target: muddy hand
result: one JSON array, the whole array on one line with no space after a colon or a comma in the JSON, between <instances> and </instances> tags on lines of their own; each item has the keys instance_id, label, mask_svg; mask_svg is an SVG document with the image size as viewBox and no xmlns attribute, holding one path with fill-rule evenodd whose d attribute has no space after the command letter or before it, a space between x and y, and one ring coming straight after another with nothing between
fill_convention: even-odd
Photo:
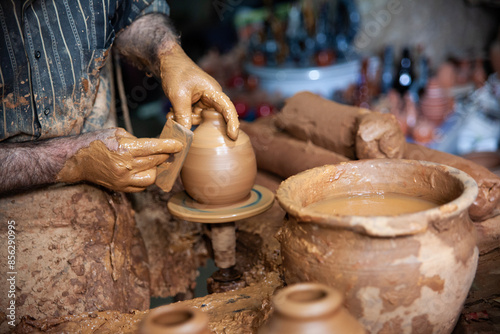
<instances>
[{"instance_id":1,"label":"muddy hand","mask_svg":"<svg viewBox=\"0 0 500 334\"><path fill-rule=\"evenodd\" d=\"M165 93L171 102L173 107L176 121L189 129L193 123L193 119L198 121L199 111L201 109L213 108L223 115L227 123L227 134L231 139L236 140L238 136L239 123L237 113L234 106L215 79L214 79L200 68L187 56L179 45L177 45L164 52L160 52L160 66L162 85Z\"/></svg>"},{"instance_id":2,"label":"muddy hand","mask_svg":"<svg viewBox=\"0 0 500 334\"><path fill-rule=\"evenodd\" d=\"M156 176L156 166L162 163L168 158L168 154L177 152L182 149L182 144L174 139L168 139L136 138L122 128L98 131L85 136L91 135L92 139L87 139L87 143L68 159L61 170L57 175L57 181L71 183L82 181L87 181L101 185L116 191L133 192L139 192L155 182Z\"/></svg>"}]
</instances>

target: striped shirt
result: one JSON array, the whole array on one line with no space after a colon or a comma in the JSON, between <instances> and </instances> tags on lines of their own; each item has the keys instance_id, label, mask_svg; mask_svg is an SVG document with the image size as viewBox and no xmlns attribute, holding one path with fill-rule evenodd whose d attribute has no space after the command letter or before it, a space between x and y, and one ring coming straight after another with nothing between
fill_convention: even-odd
<instances>
[{"instance_id":1,"label":"striped shirt","mask_svg":"<svg viewBox=\"0 0 500 334\"><path fill-rule=\"evenodd\" d=\"M109 108L94 108L96 97L104 91L110 101L111 92L108 83L110 79L102 80L106 89L100 86L100 75L108 57L109 50L117 33L125 28L140 16L150 13L160 13L169 14L169 7L164 0L7 0L0 0L0 141L13 141L18 142L78 134L102 128L107 124L109 117Z\"/></svg>"}]
</instances>

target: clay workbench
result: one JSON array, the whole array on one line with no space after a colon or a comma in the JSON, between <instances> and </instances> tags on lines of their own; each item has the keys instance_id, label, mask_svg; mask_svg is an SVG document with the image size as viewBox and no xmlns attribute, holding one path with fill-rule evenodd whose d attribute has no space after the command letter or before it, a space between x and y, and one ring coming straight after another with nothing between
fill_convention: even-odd
<instances>
[{"instance_id":1,"label":"clay workbench","mask_svg":"<svg viewBox=\"0 0 500 334\"><path fill-rule=\"evenodd\" d=\"M270 309L270 298L276 289L282 286L279 270L280 258L278 241L273 237L280 227L285 213L275 202L273 207L263 214L237 222L237 267L244 273L243 278L249 286L237 291L214 294L180 302L200 309L208 313L210 320L209 325L213 333L255 333L257 328L267 319ZM173 229L169 247L178 249L180 254L190 259L198 259L196 263L192 263L182 266L182 259L166 254L162 263L158 262L160 267L152 270L152 289L157 289L157 295L172 295L189 292L196 276L196 269L208 256L209 247L204 248L202 232L195 225L169 222L169 228ZM114 311L93 312L45 320L24 319L17 329L16 333L32 333L40 331L46 333L59 333L63 332L80 333L135 333L138 325L148 311L138 311L127 314ZM161 277L161 267L166 266L168 262L175 267L171 269L179 275L172 274L177 280L167 286L153 281L155 277ZM265 173L258 173L256 184L265 186L274 192L278 187L280 179ZM151 206L146 206L150 217L148 222L153 223L154 219L158 219L162 208L152 211ZM135 215L140 229L145 222L140 209ZM172 240L180 235L189 236L189 240ZM158 261L162 256L155 256L152 261ZM162 233L155 227L156 233ZM145 236L146 245L149 239Z\"/></svg>"},{"instance_id":2,"label":"clay workbench","mask_svg":"<svg viewBox=\"0 0 500 334\"><path fill-rule=\"evenodd\" d=\"M280 245L274 236L280 228L285 212L275 203L271 209L264 213L252 218L237 222L237 257L239 269L244 272L244 279L249 286L240 290L215 294L179 302L206 311L210 320L209 326L213 333L256 333L257 329L267 320L271 310L270 298L276 290L282 286L279 270L281 260L279 251ZM477 275L458 325L454 333L489 333L500 332L500 290L498 269L500 265L500 225L497 220L491 220L477 225L482 242L479 246L481 253ZM106 311L81 314L41 321L24 319L16 333L32 333L40 331L46 333L74 332L79 333L135 333L141 320L149 311L138 311L125 314L113 311ZM275 191L280 183L280 179L264 172L259 172L256 183ZM195 275L194 266L185 271L187 278L174 284L170 288L162 287L172 293L178 293L182 284L192 284ZM181 253L191 256L188 251L197 252L200 256L207 250L201 250L204 246L197 241L188 243L197 247L199 251L184 249ZM192 237L202 232L191 226L189 232ZM182 268L177 264L175 270L182 273ZM187 228L178 222L177 229ZM200 264L195 262L192 266Z\"/></svg>"}]
</instances>

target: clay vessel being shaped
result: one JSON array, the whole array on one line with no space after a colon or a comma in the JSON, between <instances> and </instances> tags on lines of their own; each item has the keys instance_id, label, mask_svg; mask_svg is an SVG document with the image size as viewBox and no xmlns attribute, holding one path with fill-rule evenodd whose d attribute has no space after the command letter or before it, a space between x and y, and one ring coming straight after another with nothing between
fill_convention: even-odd
<instances>
[{"instance_id":1,"label":"clay vessel being shaped","mask_svg":"<svg viewBox=\"0 0 500 334\"><path fill-rule=\"evenodd\" d=\"M205 110L201 112L202 123L195 129L193 141L181 172L181 178L187 193L194 199L200 203L214 205L224 205L236 203L243 200L249 195L254 183L257 170L255 155L249 137L240 129L237 141L231 140L226 134L226 123L222 115L214 110Z\"/></svg>"},{"instance_id":2,"label":"clay vessel being shaped","mask_svg":"<svg viewBox=\"0 0 500 334\"><path fill-rule=\"evenodd\" d=\"M343 306L343 297L339 292L332 288L322 284L312 283L301 283L284 288L275 294L273 300L274 312L267 323L259 330L258 334L307 334L311 333L318 334L361 334L366 333L364 329L361 325Z\"/></svg>"},{"instance_id":3,"label":"clay vessel being shaped","mask_svg":"<svg viewBox=\"0 0 500 334\"><path fill-rule=\"evenodd\" d=\"M211 333L208 326L209 319L205 313L199 310L185 306L172 304L169 304L150 310L139 326L139 334L209 334Z\"/></svg>"},{"instance_id":4,"label":"clay vessel being shaped","mask_svg":"<svg viewBox=\"0 0 500 334\"><path fill-rule=\"evenodd\" d=\"M348 311L371 333L451 333L457 321L475 275L478 257L474 227L467 211L478 194L477 184L469 175L454 168L429 162L392 159L375 159L354 161L311 169L293 176L282 182L277 192L277 199L288 215L278 237L281 247L285 281L289 284L309 281L322 283L334 287L344 294ZM348 195L393 193L413 196L439 204L425 211L386 216L336 215L316 212L309 206L334 195Z\"/></svg>"}]
</instances>

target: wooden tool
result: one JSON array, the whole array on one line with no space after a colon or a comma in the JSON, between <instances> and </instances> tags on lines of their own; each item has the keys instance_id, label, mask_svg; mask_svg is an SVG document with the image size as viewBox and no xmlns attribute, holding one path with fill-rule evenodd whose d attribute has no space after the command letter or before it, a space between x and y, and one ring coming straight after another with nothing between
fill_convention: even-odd
<instances>
[{"instance_id":1,"label":"wooden tool","mask_svg":"<svg viewBox=\"0 0 500 334\"><path fill-rule=\"evenodd\" d=\"M173 119L169 118L166 123L160 135L161 139L172 138L178 140L184 145L184 148L179 152L173 154L163 163L157 167L157 176L155 184L163 190L163 191L168 192L171 190L173 185L179 174L193 140L193 132L187 129L176 122Z\"/></svg>"}]
</instances>

